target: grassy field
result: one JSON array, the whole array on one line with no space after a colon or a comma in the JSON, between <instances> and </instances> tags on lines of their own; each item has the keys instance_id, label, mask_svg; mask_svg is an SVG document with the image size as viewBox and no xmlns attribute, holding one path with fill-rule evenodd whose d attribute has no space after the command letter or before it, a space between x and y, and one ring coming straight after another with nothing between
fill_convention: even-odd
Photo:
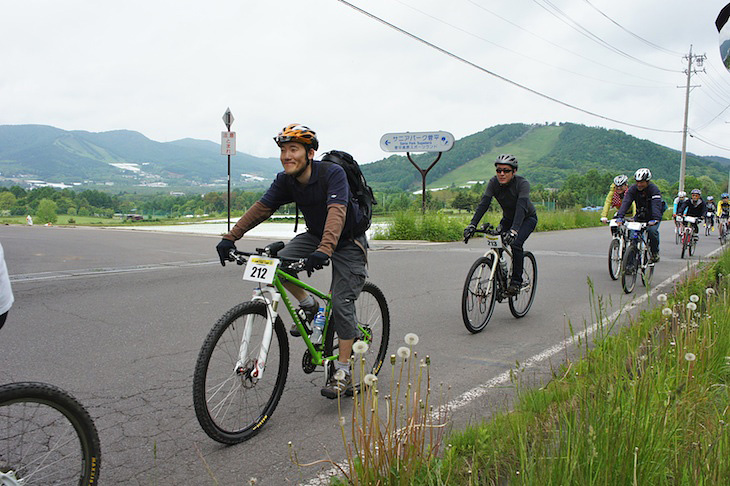
<instances>
[{"instance_id":1,"label":"grassy field","mask_svg":"<svg viewBox=\"0 0 730 486\"><path fill-rule=\"evenodd\" d=\"M351 455L346 473L349 484L491 485L725 485L730 477L730 320L730 252L725 252L717 263L709 264L677 285L673 294L657 296L653 307L625 326L618 326L625 316L609 321L598 297L594 299L595 318L603 323L591 343L581 340L581 357L554 371L552 381L539 387L521 382L525 374L518 362L511 376L516 398L511 410L495 411L492 419L437 440L432 446L444 452L435 455L423 430L435 427L415 407L398 430L387 429L393 436L373 435L374 426L356 428L357 417L353 417L353 443L345 449L359 451L359 455ZM367 391L369 421L378 421L379 398L377 392ZM389 458L377 456L387 443ZM390 415L379 416L384 425L391 423ZM428 393L419 399L428 404ZM357 457L374 458L365 463Z\"/></svg>"}]
</instances>

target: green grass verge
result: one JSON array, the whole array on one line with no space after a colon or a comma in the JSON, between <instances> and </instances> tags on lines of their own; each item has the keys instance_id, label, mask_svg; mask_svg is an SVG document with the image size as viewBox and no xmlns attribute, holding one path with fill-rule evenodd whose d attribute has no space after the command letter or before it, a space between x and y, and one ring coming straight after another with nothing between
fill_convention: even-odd
<instances>
[{"instance_id":1,"label":"green grass verge","mask_svg":"<svg viewBox=\"0 0 730 486\"><path fill-rule=\"evenodd\" d=\"M627 485L636 484L667 485L725 484L730 475L730 317L730 253L726 252L722 258L685 283L654 309L643 312L638 320L612 334L604 332L580 361L567 363L549 384L539 389L518 386L517 401L512 412L499 414L491 421L453 434L447 441L450 445L443 457L428 464L417 484L526 484Z\"/></svg>"}]
</instances>

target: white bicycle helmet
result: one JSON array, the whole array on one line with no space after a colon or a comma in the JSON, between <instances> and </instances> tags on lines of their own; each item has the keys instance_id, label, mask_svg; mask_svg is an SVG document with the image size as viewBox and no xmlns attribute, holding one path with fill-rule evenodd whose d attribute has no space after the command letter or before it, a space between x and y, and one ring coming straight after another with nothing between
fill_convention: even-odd
<instances>
[{"instance_id":1,"label":"white bicycle helmet","mask_svg":"<svg viewBox=\"0 0 730 486\"><path fill-rule=\"evenodd\" d=\"M678 197L681 198L685 198L687 195L685 191L679 191L678 193Z\"/></svg>"},{"instance_id":2,"label":"white bicycle helmet","mask_svg":"<svg viewBox=\"0 0 730 486\"><path fill-rule=\"evenodd\" d=\"M692 195L696 194L700 196L701 196L701 190L699 189L693 189L691 192Z\"/></svg>"},{"instance_id":3,"label":"white bicycle helmet","mask_svg":"<svg viewBox=\"0 0 730 486\"><path fill-rule=\"evenodd\" d=\"M637 182L640 181L647 181L651 180L652 176L651 171L647 168L639 168L635 173L634 177Z\"/></svg>"},{"instance_id":4,"label":"white bicycle helmet","mask_svg":"<svg viewBox=\"0 0 730 486\"><path fill-rule=\"evenodd\" d=\"M628 183L628 178L626 175L622 174L617 176L616 176L613 181L614 185L617 187L622 186Z\"/></svg>"},{"instance_id":5,"label":"white bicycle helmet","mask_svg":"<svg viewBox=\"0 0 730 486\"><path fill-rule=\"evenodd\" d=\"M715 198L711 195L710 195L708 196L707 197L707 201L713 201L714 199Z\"/></svg>"},{"instance_id":6,"label":"white bicycle helmet","mask_svg":"<svg viewBox=\"0 0 730 486\"><path fill-rule=\"evenodd\" d=\"M503 164L508 165L512 167L516 170L518 167L518 162L517 158L513 155L509 154L502 154L497 157L495 162L495 166L499 164Z\"/></svg>"}]
</instances>

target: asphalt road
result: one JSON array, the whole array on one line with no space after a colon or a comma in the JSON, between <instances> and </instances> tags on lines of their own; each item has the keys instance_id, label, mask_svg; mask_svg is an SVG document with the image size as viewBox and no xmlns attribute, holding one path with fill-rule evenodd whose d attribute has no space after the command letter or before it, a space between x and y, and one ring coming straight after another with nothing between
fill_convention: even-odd
<instances>
[{"instance_id":1,"label":"asphalt road","mask_svg":"<svg viewBox=\"0 0 730 486\"><path fill-rule=\"evenodd\" d=\"M192 406L192 372L201 343L214 322L231 306L249 299L252 283L242 281L240 266L220 267L214 252L217 236L139 232L109 229L1 226L0 235L17 300L0 335L0 382L35 380L53 383L71 392L87 406L99 429L102 445L101 485L160 485L197 484L246 484L250 477L264 485L309 483L327 466L297 467L291 463L287 443L291 441L301 462L344 458L337 420L337 404L319 396L324 374L304 375L299 364L305 346L292 338L289 377L280 405L259 435L242 445L223 446L210 440L198 426ZM533 383L544 382L566 357L580 354L580 347L560 347L562 341L596 322L595 302L600 302L606 315L625 308L618 319L622 322L648 299L640 283L632 296L624 296L619 282L610 280L607 270L608 229L595 228L533 234L525 246L538 257L538 294L530 313L522 319L514 319L505 304L498 305L489 326L477 336L467 332L460 319L460 296L467 269L485 249L478 239L464 243L373 242L370 254L370 279L383 289L390 305L392 328L389 352L395 352L408 332L419 334L418 355L431 357L433 381L451 387L445 400L454 407L450 417L454 427L477 423L508 404L514 387L503 379L509 369L524 368L524 376ZM662 261L657 265L653 283L667 286L691 265L680 258L670 223L662 225ZM715 236L700 239L694 262L720 247ZM329 274L324 270L311 278L313 285L326 289ZM247 238L238 243L239 249L252 249L268 241ZM381 386L389 384L388 372L381 374Z\"/></svg>"}]
</instances>

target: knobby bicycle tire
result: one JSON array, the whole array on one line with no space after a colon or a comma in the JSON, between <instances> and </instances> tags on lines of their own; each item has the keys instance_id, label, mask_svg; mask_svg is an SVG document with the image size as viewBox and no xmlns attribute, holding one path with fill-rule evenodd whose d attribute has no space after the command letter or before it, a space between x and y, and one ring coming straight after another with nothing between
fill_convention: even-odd
<instances>
[{"instance_id":1,"label":"knobby bicycle tire","mask_svg":"<svg viewBox=\"0 0 730 486\"><path fill-rule=\"evenodd\" d=\"M691 238L690 242L689 251L689 255L692 256L694 255L697 243L697 239L694 238L694 234Z\"/></svg>"},{"instance_id":2,"label":"knobby bicycle tire","mask_svg":"<svg viewBox=\"0 0 730 486\"><path fill-rule=\"evenodd\" d=\"M462 292L461 306L463 323L470 333L479 333L486 327L494 311L496 298L497 274L491 282L489 278L493 264L494 255L490 254L479 258L473 263L467 275Z\"/></svg>"},{"instance_id":3,"label":"knobby bicycle tire","mask_svg":"<svg viewBox=\"0 0 730 486\"><path fill-rule=\"evenodd\" d=\"M364 372L378 374L386 358L390 331L390 321L389 310L385 296L378 286L370 282L366 281L355 304L358 328L365 333L356 340L364 340L368 345L368 349L363 355L365 361ZM334 327L334 320L332 320L327 330L324 340L324 354L328 357L336 354L338 347ZM359 370L359 364L355 367Z\"/></svg>"},{"instance_id":4,"label":"knobby bicycle tire","mask_svg":"<svg viewBox=\"0 0 730 486\"><path fill-rule=\"evenodd\" d=\"M245 441L257 434L272 415L281 397L287 377L289 361L289 346L283 322L278 315L275 321L265 368L261 379L255 379L252 375L253 366L258 356L266 324L267 306L262 302L251 301L237 305L220 318L208 334L201 349L196 363L193 380L193 399L196 416L202 428L209 437L220 443L233 444ZM246 327L250 325L250 337L247 355L242 370L235 370L240 347Z\"/></svg>"},{"instance_id":5,"label":"knobby bicycle tire","mask_svg":"<svg viewBox=\"0 0 730 486\"><path fill-rule=\"evenodd\" d=\"M631 243L625 251L624 258L622 276L622 287L625 293L628 294L632 292L635 286L639 264L639 258L638 251L635 245Z\"/></svg>"},{"instance_id":6,"label":"knobby bicycle tire","mask_svg":"<svg viewBox=\"0 0 730 486\"><path fill-rule=\"evenodd\" d=\"M12 470L16 479L21 480L25 486L54 484L76 484L84 486L97 484L101 463L100 443L96 427L88 412L75 398L60 388L49 384L33 382L19 382L0 386L0 471L8 473Z\"/></svg>"},{"instance_id":7,"label":"knobby bicycle tire","mask_svg":"<svg viewBox=\"0 0 730 486\"><path fill-rule=\"evenodd\" d=\"M621 242L617 238L613 238L609 247L608 258L608 268L610 277L612 280L616 280L619 278L620 274L622 260L621 249Z\"/></svg>"},{"instance_id":8,"label":"knobby bicycle tire","mask_svg":"<svg viewBox=\"0 0 730 486\"><path fill-rule=\"evenodd\" d=\"M536 293L538 278L537 262L535 256L527 250L524 254L524 262L521 288L520 293L508 299L508 304L512 315L516 318L524 317L528 312L533 304Z\"/></svg>"}]
</instances>

